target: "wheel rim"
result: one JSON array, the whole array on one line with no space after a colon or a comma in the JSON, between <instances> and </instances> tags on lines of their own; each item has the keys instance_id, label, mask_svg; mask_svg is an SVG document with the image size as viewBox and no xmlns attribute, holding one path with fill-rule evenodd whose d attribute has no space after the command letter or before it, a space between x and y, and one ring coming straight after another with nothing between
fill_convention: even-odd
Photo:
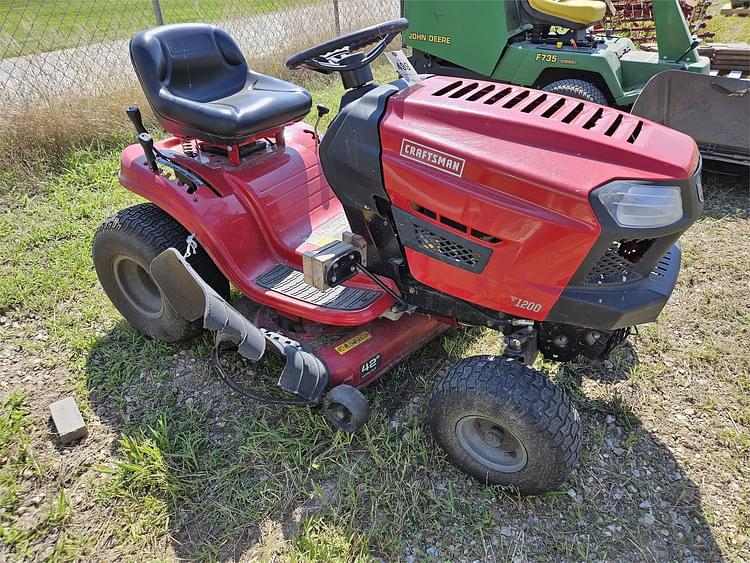
<instances>
[{"instance_id":1,"label":"wheel rim","mask_svg":"<svg viewBox=\"0 0 750 563\"><path fill-rule=\"evenodd\" d=\"M129 256L120 255L116 257L113 264L116 283L121 292L131 304L135 308L142 314L149 317L159 317L162 307L162 299L158 288L148 271Z\"/></svg>"},{"instance_id":2,"label":"wheel rim","mask_svg":"<svg viewBox=\"0 0 750 563\"><path fill-rule=\"evenodd\" d=\"M472 415L460 419L456 426L456 435L464 450L485 467L504 473L513 473L519 471L525 467L528 459L526 450L521 441L509 430L494 420L481 416Z\"/></svg>"},{"instance_id":3,"label":"wheel rim","mask_svg":"<svg viewBox=\"0 0 750 563\"><path fill-rule=\"evenodd\" d=\"M352 425L352 412L345 406L336 402L332 402L326 409L326 414L330 422L336 427L346 429Z\"/></svg>"}]
</instances>

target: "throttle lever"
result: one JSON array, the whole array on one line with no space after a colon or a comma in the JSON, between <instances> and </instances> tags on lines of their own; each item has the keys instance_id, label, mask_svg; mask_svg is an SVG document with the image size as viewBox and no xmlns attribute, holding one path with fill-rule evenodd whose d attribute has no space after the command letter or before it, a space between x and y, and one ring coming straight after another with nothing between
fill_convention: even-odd
<instances>
[{"instance_id":1,"label":"throttle lever","mask_svg":"<svg viewBox=\"0 0 750 563\"><path fill-rule=\"evenodd\" d=\"M147 131L143 123L142 116L139 107L134 105L135 106L130 106L126 109L126 113L128 117L134 126L138 135L140 135L147 132Z\"/></svg>"}]
</instances>

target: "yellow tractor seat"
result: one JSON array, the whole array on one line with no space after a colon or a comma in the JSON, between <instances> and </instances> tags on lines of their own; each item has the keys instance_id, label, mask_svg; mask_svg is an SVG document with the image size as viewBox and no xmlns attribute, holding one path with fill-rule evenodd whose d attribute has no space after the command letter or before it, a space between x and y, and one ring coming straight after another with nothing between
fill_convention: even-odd
<instances>
[{"instance_id":1,"label":"yellow tractor seat","mask_svg":"<svg viewBox=\"0 0 750 563\"><path fill-rule=\"evenodd\" d=\"M604 16L606 9L605 1L593 0L521 0L526 13L531 17L533 23L539 23L564 26L573 29L581 29L592 25L600 21Z\"/></svg>"}]
</instances>

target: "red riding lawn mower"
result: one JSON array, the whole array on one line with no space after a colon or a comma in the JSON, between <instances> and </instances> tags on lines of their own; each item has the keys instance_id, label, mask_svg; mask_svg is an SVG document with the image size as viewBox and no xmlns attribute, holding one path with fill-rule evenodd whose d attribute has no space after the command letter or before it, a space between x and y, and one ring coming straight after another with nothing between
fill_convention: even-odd
<instances>
[{"instance_id":1,"label":"red riding lawn mower","mask_svg":"<svg viewBox=\"0 0 750 563\"><path fill-rule=\"evenodd\" d=\"M459 467L482 482L514 486L522 493L539 493L559 486L575 465L581 446L581 421L566 395L532 365L539 351L549 359L603 358L628 335L630 327L655 320L674 288L680 264L679 236L698 218L702 208L699 152L689 136L607 107L521 87L485 82L470 88L452 77L426 77L412 86L403 80L376 84L369 66L409 22L401 18L339 37L292 56L286 66L340 74L345 91L337 114L324 136L301 122L311 109L311 94L296 85L254 72L228 33L208 24L166 25L138 34L130 44L132 62L152 110L170 137L154 144L135 107L127 109L140 141L122 153L120 180L125 187L152 202L131 207L104 221L94 237L93 256L100 283L115 306L134 327L156 340L184 341L207 329L216 333L212 362L219 376L237 391L257 399L321 407L333 428L352 433L368 420L368 402L360 390L450 326L483 326L503 332L507 346L501 355L463 358L434 385L427 412L432 435ZM221 349L234 345L242 357L258 361L268 350L286 359L277 383L286 395L262 395L230 376L220 360ZM230 282L259 307L251 320L228 303Z\"/></svg>"}]
</instances>

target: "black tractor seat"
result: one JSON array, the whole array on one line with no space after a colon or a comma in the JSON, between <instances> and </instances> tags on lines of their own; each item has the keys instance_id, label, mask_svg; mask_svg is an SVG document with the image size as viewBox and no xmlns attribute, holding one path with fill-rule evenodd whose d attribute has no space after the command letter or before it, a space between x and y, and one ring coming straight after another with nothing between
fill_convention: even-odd
<instances>
[{"instance_id":1,"label":"black tractor seat","mask_svg":"<svg viewBox=\"0 0 750 563\"><path fill-rule=\"evenodd\" d=\"M204 24L175 24L162 26L139 33L130 42L131 60L148 102L166 131L178 137L199 139L210 143L231 145L238 144L253 136L305 118L311 107L311 96L306 90L291 83L251 71L237 44L227 33L215 26Z\"/></svg>"}]
</instances>

